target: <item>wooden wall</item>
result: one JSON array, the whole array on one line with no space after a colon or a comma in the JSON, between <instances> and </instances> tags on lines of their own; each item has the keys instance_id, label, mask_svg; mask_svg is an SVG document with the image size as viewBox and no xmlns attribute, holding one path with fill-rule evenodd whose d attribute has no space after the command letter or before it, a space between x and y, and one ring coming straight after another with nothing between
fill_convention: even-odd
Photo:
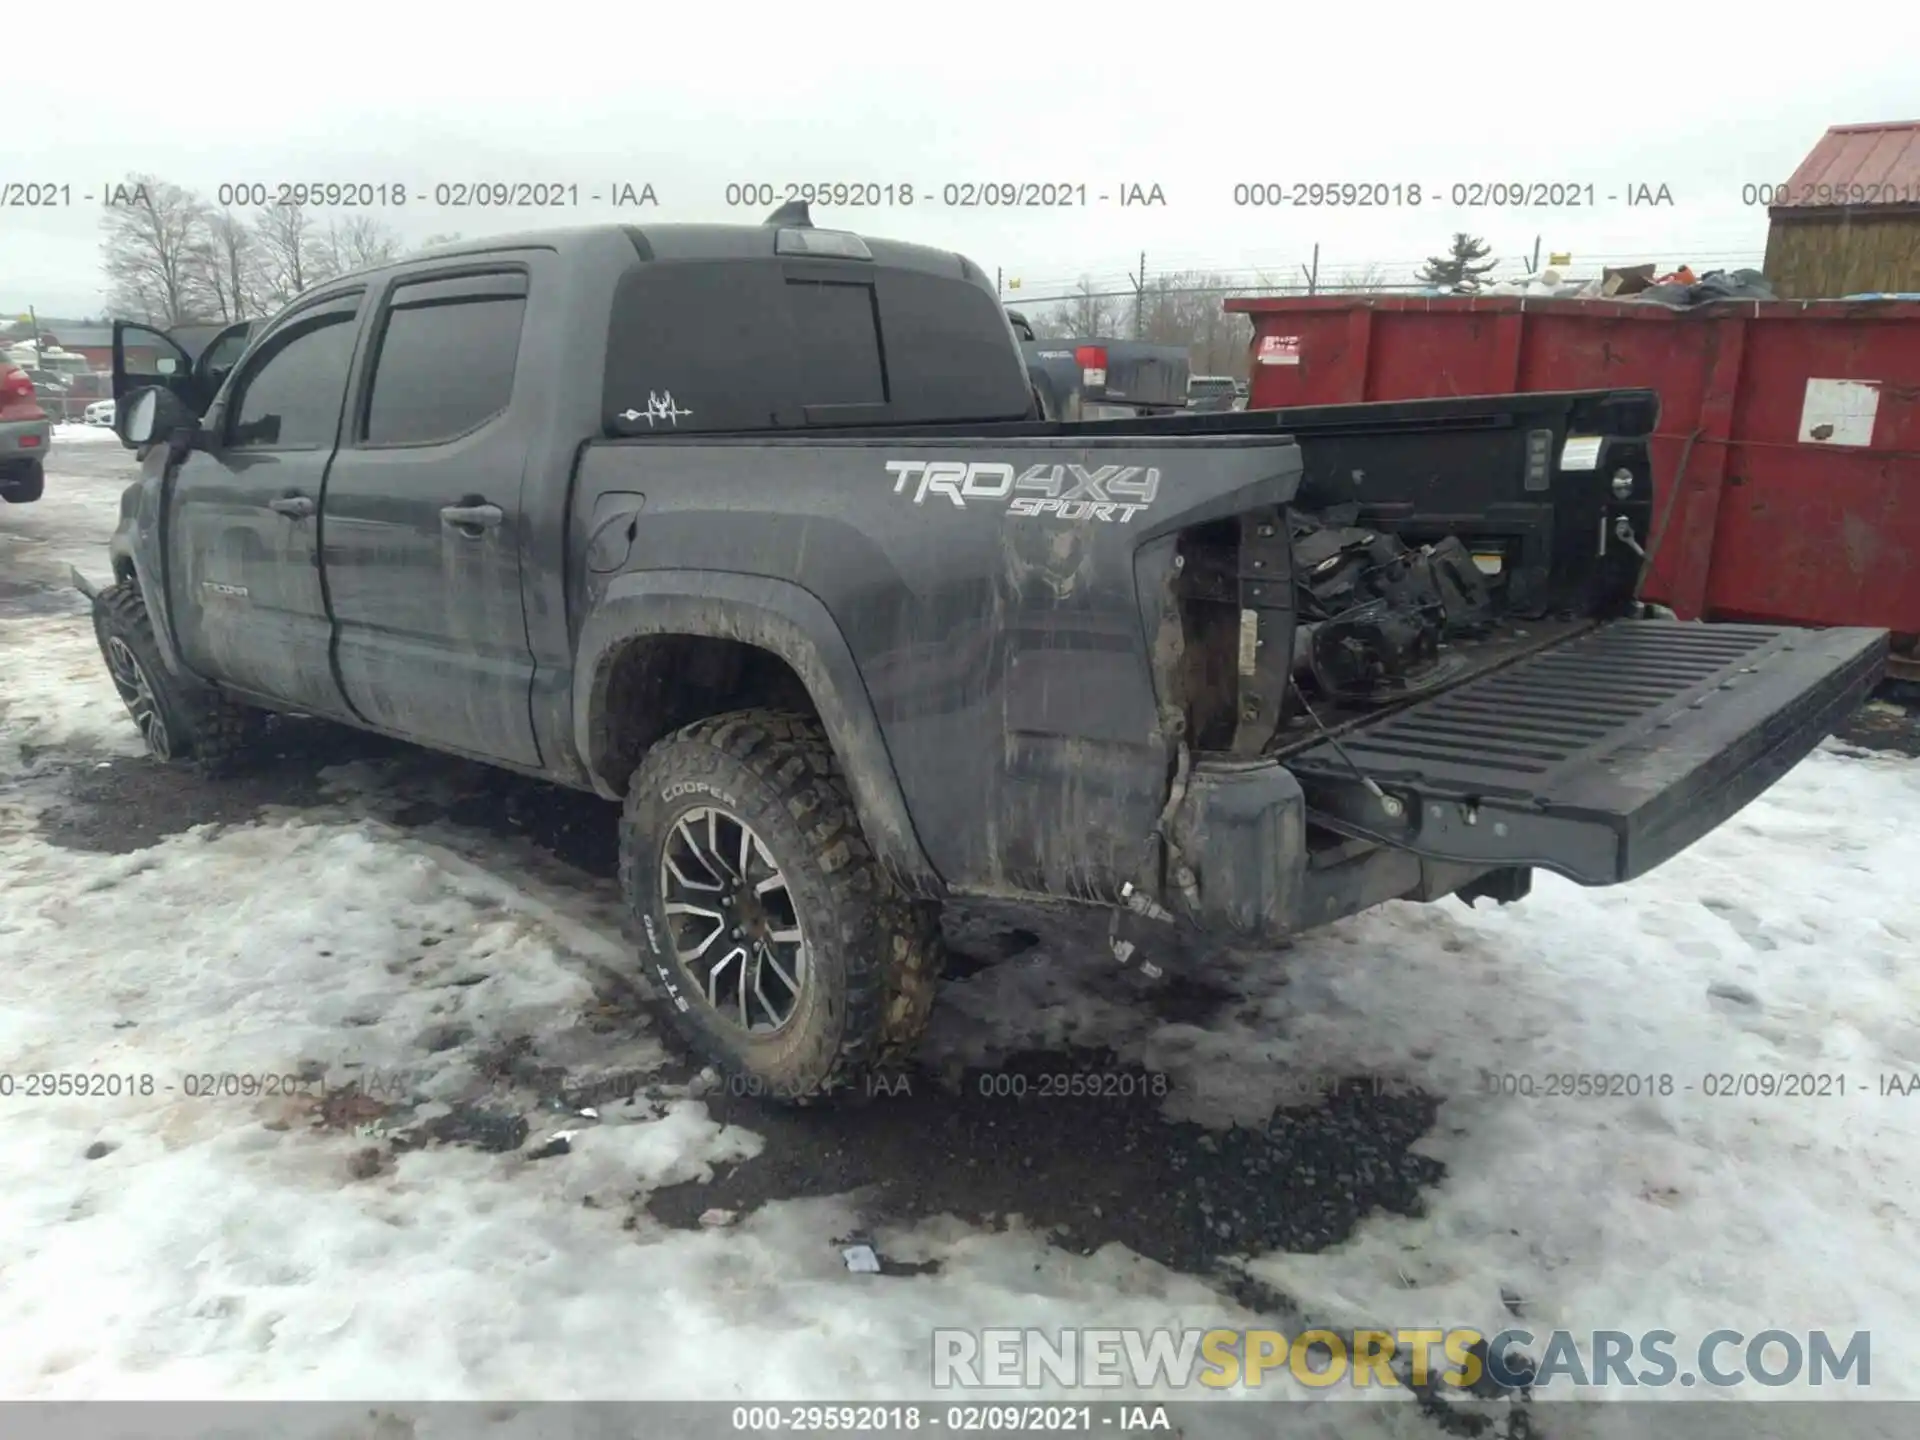
<instances>
[{"instance_id":1,"label":"wooden wall","mask_svg":"<svg viewBox=\"0 0 1920 1440\"><path fill-rule=\"evenodd\" d=\"M1920 206L1899 206L1868 212L1857 210L1773 210L1763 270L1782 298L1799 299L1833 298L1860 292L1920 292Z\"/></svg>"}]
</instances>

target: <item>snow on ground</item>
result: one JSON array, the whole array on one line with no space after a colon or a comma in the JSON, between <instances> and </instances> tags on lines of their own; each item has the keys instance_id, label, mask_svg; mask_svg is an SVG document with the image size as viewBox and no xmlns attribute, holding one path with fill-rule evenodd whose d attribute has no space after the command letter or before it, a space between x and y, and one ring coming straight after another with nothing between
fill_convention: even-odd
<instances>
[{"instance_id":1,"label":"snow on ground","mask_svg":"<svg viewBox=\"0 0 1920 1440\"><path fill-rule=\"evenodd\" d=\"M1257 1004L1207 1025L1138 1027L1103 1003L1062 997L1057 978L1016 967L979 977L960 1003L992 1017L1029 1013L1051 1042L1123 1037L1122 1049L1177 1077L1173 1104L1200 1118L1258 1124L1277 1105L1300 1099L1300 1075L1376 1074L1450 1097L1424 1150L1449 1171L1424 1219L1375 1219L1351 1243L1318 1254L1259 1257L1249 1269L1336 1323L1367 1324L1408 1310L1493 1331L1512 1324L1501 1287L1523 1298L1531 1327L1757 1331L1775 1326L1873 1330L1889 1356L1920 1341L1920 1191L1920 1099L1877 1094L1880 1076L1920 1077L1920 763L1828 745L1714 835L1633 886L1591 890L1545 875L1520 906L1391 905L1307 938L1283 959L1250 963L1239 982ZM1834 1076L1813 1098L1707 1095L1717 1077ZM1554 1075L1649 1076L1640 1098L1547 1097ZM1488 1076L1530 1077L1535 1099L1494 1094ZM1876 1373L1875 1391L1909 1387L1903 1376Z\"/></svg>"},{"instance_id":2,"label":"snow on ground","mask_svg":"<svg viewBox=\"0 0 1920 1440\"><path fill-rule=\"evenodd\" d=\"M1209 1283L1108 1246L1073 1254L1028 1228L932 1219L874 1236L889 1258L939 1261L938 1274L849 1275L834 1244L858 1223L854 1197L778 1200L723 1229L671 1231L634 1197L759 1154L764 1144L658 1070L666 1056L647 1029L609 1011L603 971L625 965L608 884L459 825L410 830L388 819L413 794L408 767L343 766L324 801L188 831L127 855L63 848L42 833L67 769L106 764L135 750L82 614L56 606L0 625L0 1072L15 1076L0 1137L0 1393L9 1397L864 1398L927 1396L931 1327L1264 1324ZM1321 1323L1669 1329L1692 1341L1714 1328L1873 1330L1876 1398L1920 1396L1900 1357L1920 1342L1920 1101L1880 1096L1879 1077L1920 1075L1920 763L1828 745L1706 841L1631 887L1590 891L1544 876L1520 906L1393 905L1308 936L1283 956L1242 956L1224 978L1241 998L1200 1024L1165 1019L1095 954L1049 947L947 984L925 1054L931 1063L987 1062L1035 1043L1109 1046L1172 1076L1172 1118L1258 1125L1308 1077L1379 1073L1447 1098L1420 1149L1447 1166L1417 1219L1376 1214L1332 1250L1245 1256L1244 1267ZM502 1088L489 1057L514 1035L580 1074L646 1071L657 1083L594 1118L540 1109L532 1091ZM1674 1092L1627 1098L1519 1098L1488 1093L1486 1074L1669 1076ZM500 1154L469 1144L388 1145L400 1119L415 1131L482 1112L495 1125L528 1124L526 1144ZM40 519L103 540L120 477L76 475ZM1844 1096L1709 1097L1708 1076L1843 1076ZM81 1071L119 1079L115 1096L28 1098L19 1076ZM412 1113L314 1107L354 1075L375 1100L422 1100ZM7 563L44 566L76 542L20 525ZM287 1094L188 1094L210 1075L290 1076ZM1435 1433L1407 1406L1392 1433ZM563 1128L570 1154L528 1158Z\"/></svg>"},{"instance_id":3,"label":"snow on ground","mask_svg":"<svg viewBox=\"0 0 1920 1440\"><path fill-rule=\"evenodd\" d=\"M604 1106L600 1120L535 1115L534 1143L571 1128L572 1154L540 1162L449 1148L402 1154L383 1174L349 1184L350 1163L368 1136L311 1129L305 1097L366 1067L375 1096L400 1083L450 1107L486 1086L448 1042L463 1031L551 1038L563 1050L593 998L584 960L618 957L601 934L529 908L514 887L382 826L284 816L219 832L210 826L124 857L62 852L35 839L29 805L14 804L0 833L10 883L0 900L0 1049L12 1074L90 1070L157 1093L103 1098L8 1099L0 1156L10 1183L0 1195L0 1393L18 1397L747 1398L908 1394L925 1388L929 1326L1005 1324L1010 1295L1034 1324L1078 1324L1094 1303L1118 1324L1212 1323L1223 1307L1206 1285L1110 1256L1088 1263L1049 1250L1039 1237L940 1226L886 1242L889 1255L939 1254L941 1276L897 1285L848 1274L830 1240L852 1224L834 1200L769 1207L727 1231L623 1230L629 1195L756 1152L752 1133L718 1128L698 1100ZM188 1097L191 1075L301 1075L283 1095ZM617 1046L618 1066L651 1069L660 1053L647 1039Z\"/></svg>"},{"instance_id":4,"label":"snow on ground","mask_svg":"<svg viewBox=\"0 0 1920 1440\"><path fill-rule=\"evenodd\" d=\"M79 423L63 423L55 424L53 431L53 440L56 445L112 443L116 445L120 444L119 436L111 426L98 426Z\"/></svg>"}]
</instances>

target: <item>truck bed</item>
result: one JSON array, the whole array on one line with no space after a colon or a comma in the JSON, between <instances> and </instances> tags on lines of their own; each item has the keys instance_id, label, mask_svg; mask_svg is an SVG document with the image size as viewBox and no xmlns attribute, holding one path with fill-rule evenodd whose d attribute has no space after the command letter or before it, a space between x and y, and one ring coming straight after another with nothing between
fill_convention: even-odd
<instances>
[{"instance_id":1,"label":"truck bed","mask_svg":"<svg viewBox=\"0 0 1920 1440\"><path fill-rule=\"evenodd\" d=\"M1337 739L1362 726L1376 724L1391 715L1503 669L1595 629L1599 622L1585 619L1552 619L1536 621L1502 623L1486 636L1461 642L1449 648L1460 669L1435 695L1415 696L1400 704L1385 707L1344 706L1335 702L1315 706L1312 717L1302 713L1289 716L1265 753L1280 760L1326 741L1329 735Z\"/></svg>"}]
</instances>

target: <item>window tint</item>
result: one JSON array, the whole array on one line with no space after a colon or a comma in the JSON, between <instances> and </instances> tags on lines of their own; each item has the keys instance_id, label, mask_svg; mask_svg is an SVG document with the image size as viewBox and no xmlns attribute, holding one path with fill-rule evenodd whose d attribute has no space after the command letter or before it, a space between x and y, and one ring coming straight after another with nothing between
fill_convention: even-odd
<instances>
[{"instance_id":1,"label":"window tint","mask_svg":"<svg viewBox=\"0 0 1920 1440\"><path fill-rule=\"evenodd\" d=\"M207 375L214 378L223 377L240 358L251 332L247 329L242 329L224 337L210 347L197 362Z\"/></svg>"},{"instance_id":2,"label":"window tint","mask_svg":"<svg viewBox=\"0 0 1920 1440\"><path fill-rule=\"evenodd\" d=\"M372 445L415 444L447 440L466 433L504 409L511 395L525 303L524 296L474 295L443 298L447 282L431 283L420 290L431 290L435 298L405 304L409 286L398 289L396 305L389 314L375 366L365 439Z\"/></svg>"},{"instance_id":3,"label":"window tint","mask_svg":"<svg viewBox=\"0 0 1920 1440\"><path fill-rule=\"evenodd\" d=\"M125 375L134 380L156 380L173 373L178 363L178 342L171 342L160 333L144 326L128 325L123 331L122 358ZM160 362L163 356L167 363L163 366Z\"/></svg>"},{"instance_id":4,"label":"window tint","mask_svg":"<svg viewBox=\"0 0 1920 1440\"><path fill-rule=\"evenodd\" d=\"M227 441L229 447L307 449L331 446L336 436L339 415L355 338L354 312L331 308L304 320L297 319L272 337L242 380Z\"/></svg>"},{"instance_id":5,"label":"window tint","mask_svg":"<svg viewBox=\"0 0 1920 1440\"><path fill-rule=\"evenodd\" d=\"M941 273L888 264L874 267L764 259L642 262L620 279L611 311L601 417L606 434L623 437L755 432L848 424L984 423L1024 418L1032 405L1029 378L990 275ZM794 274L833 268L849 275Z\"/></svg>"},{"instance_id":6,"label":"window tint","mask_svg":"<svg viewBox=\"0 0 1920 1440\"><path fill-rule=\"evenodd\" d=\"M803 398L808 405L885 404L887 397L871 285L808 281L787 281L787 293L794 329L801 338L807 360Z\"/></svg>"}]
</instances>

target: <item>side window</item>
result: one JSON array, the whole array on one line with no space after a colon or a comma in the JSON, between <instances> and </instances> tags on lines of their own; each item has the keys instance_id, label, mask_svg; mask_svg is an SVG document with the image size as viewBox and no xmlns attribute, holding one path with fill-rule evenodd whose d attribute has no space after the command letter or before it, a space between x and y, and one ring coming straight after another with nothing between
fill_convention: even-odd
<instances>
[{"instance_id":1,"label":"side window","mask_svg":"<svg viewBox=\"0 0 1920 1440\"><path fill-rule=\"evenodd\" d=\"M135 387L144 384L159 383L182 370L181 356L183 352L177 342L163 332L141 325L127 324L122 327L121 360L129 385Z\"/></svg>"},{"instance_id":2,"label":"side window","mask_svg":"<svg viewBox=\"0 0 1920 1440\"><path fill-rule=\"evenodd\" d=\"M395 288L376 357L363 441L372 446L417 445L444 442L469 433L505 409L511 397L526 300L525 275L516 273L427 280Z\"/></svg>"},{"instance_id":3,"label":"side window","mask_svg":"<svg viewBox=\"0 0 1920 1440\"><path fill-rule=\"evenodd\" d=\"M196 365L206 378L210 394L217 388L240 358L250 334L250 329L236 329L216 340L201 356Z\"/></svg>"},{"instance_id":4,"label":"side window","mask_svg":"<svg viewBox=\"0 0 1920 1440\"><path fill-rule=\"evenodd\" d=\"M243 375L230 411L227 448L306 449L329 447L334 443L355 339L355 309L322 307L310 316L297 317L273 335Z\"/></svg>"}]
</instances>

